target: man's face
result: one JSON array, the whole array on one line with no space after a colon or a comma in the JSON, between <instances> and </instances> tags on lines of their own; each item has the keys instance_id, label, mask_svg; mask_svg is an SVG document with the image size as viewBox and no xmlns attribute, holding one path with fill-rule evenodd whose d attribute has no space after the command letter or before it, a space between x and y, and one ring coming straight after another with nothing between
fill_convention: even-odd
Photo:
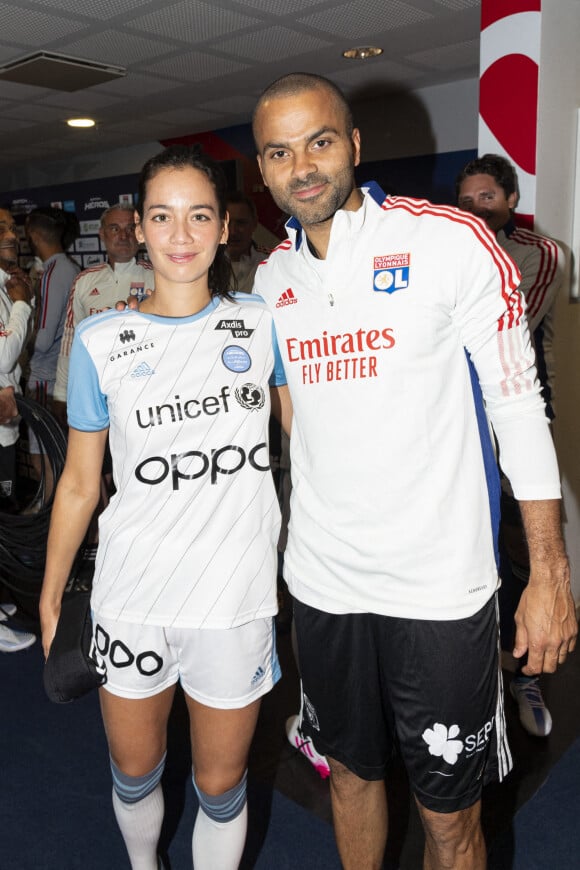
<instances>
[{"instance_id":1,"label":"man's face","mask_svg":"<svg viewBox=\"0 0 580 870\"><path fill-rule=\"evenodd\" d=\"M249 254L252 241L252 237L257 225L257 223L250 208L243 202L231 202L227 204L227 209L229 216L229 233L227 245L227 251L231 259L235 261L239 260L241 256Z\"/></svg>"},{"instance_id":2,"label":"man's face","mask_svg":"<svg viewBox=\"0 0 580 870\"><path fill-rule=\"evenodd\" d=\"M507 198L503 189L492 176L485 174L476 174L466 177L461 183L458 198L458 205L460 209L470 212L483 219L490 229L496 234L510 220L511 212L515 207L518 196L514 193Z\"/></svg>"},{"instance_id":3,"label":"man's face","mask_svg":"<svg viewBox=\"0 0 580 870\"><path fill-rule=\"evenodd\" d=\"M99 232L100 237L105 247L109 261L113 264L128 262L137 254L138 244L135 234L135 224L133 212L115 209L106 216Z\"/></svg>"},{"instance_id":4,"label":"man's face","mask_svg":"<svg viewBox=\"0 0 580 870\"><path fill-rule=\"evenodd\" d=\"M17 265L18 255L18 238L16 232L16 225L10 212L0 208L0 268L7 269Z\"/></svg>"},{"instance_id":5,"label":"man's face","mask_svg":"<svg viewBox=\"0 0 580 870\"><path fill-rule=\"evenodd\" d=\"M360 155L360 140L358 130L349 135L344 113L333 95L326 88L319 87L293 96L273 98L264 103L256 116L255 131L258 150L258 161L263 178L279 208L286 213L296 216L305 228L331 220L337 210L348 205L349 198L356 199L354 168L358 164Z\"/></svg>"}]
</instances>

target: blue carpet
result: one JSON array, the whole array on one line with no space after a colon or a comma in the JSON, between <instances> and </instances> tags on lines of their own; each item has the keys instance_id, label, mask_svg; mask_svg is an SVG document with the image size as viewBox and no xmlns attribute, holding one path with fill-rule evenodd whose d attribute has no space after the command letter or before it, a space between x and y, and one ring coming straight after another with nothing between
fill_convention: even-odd
<instances>
[{"instance_id":1,"label":"blue carpet","mask_svg":"<svg viewBox=\"0 0 580 870\"><path fill-rule=\"evenodd\" d=\"M54 705L46 698L42 685L42 655L39 643L30 649L16 654L0 654L0 724L2 741L0 755L0 865L3 870L121 870L129 865L112 811L110 770L96 692L69 705ZM242 870L336 870L340 867L331 827L290 800L260 784L249 781L249 835ZM164 788L166 794L167 822L163 837L171 870L191 868L191 833L196 807L189 775L189 758L184 730L176 727L170 741ZM185 738L176 745L176 732Z\"/></svg>"},{"instance_id":2,"label":"blue carpet","mask_svg":"<svg viewBox=\"0 0 580 870\"><path fill-rule=\"evenodd\" d=\"M498 838L490 851L489 870L573 870L580 867L580 738L578 738L553 767L544 783L530 800L515 814L511 828Z\"/></svg>"},{"instance_id":3,"label":"blue carpet","mask_svg":"<svg viewBox=\"0 0 580 870\"><path fill-rule=\"evenodd\" d=\"M42 655L39 644L18 654L0 654L0 735L0 870L124 870L129 864L113 815L110 798L111 786L107 752L96 693L68 705L53 705L46 699L42 685ZM510 830L495 840L490 853L489 870L572 870L580 865L580 737L557 763L540 789L516 814ZM264 784L253 781L250 770L248 843L241 870L336 870L340 867L331 827ZM168 763L164 777L167 817L162 837L171 870L191 870L190 838L196 807L189 775L189 759L186 732L178 716L170 728Z\"/></svg>"}]
</instances>

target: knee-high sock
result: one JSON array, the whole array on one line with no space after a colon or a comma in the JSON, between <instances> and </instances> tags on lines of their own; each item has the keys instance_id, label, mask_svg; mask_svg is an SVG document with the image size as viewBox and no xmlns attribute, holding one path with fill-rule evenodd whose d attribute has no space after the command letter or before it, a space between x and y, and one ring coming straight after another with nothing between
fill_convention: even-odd
<instances>
[{"instance_id":1,"label":"knee-high sock","mask_svg":"<svg viewBox=\"0 0 580 870\"><path fill-rule=\"evenodd\" d=\"M200 806L195 823L192 843L193 865L195 870L237 870L242 856L246 839L247 827L247 802L240 813L233 819L227 822L216 822L207 815Z\"/></svg>"},{"instance_id":2,"label":"knee-high sock","mask_svg":"<svg viewBox=\"0 0 580 870\"><path fill-rule=\"evenodd\" d=\"M159 782L154 790L142 799L133 803L124 803L113 789L113 806L116 818L129 855L132 870L158 870L157 847L164 815L164 799L161 785Z\"/></svg>"}]
</instances>

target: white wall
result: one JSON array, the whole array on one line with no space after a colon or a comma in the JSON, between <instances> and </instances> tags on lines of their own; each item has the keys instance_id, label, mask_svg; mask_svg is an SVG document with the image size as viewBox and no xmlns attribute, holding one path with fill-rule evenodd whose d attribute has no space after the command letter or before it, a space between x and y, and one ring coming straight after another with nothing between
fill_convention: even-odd
<instances>
[{"instance_id":1,"label":"white wall","mask_svg":"<svg viewBox=\"0 0 580 870\"><path fill-rule=\"evenodd\" d=\"M576 0L542 0L542 25L536 208L536 227L559 240L569 255L571 242L575 146L576 142L576 117L580 101L580 3ZM567 282L557 301L555 329L556 385L556 406L555 437L563 482L566 540L572 568L572 583L576 600L580 602L580 305L569 302L569 286ZM580 251L576 251L576 257L580 260Z\"/></svg>"},{"instance_id":2,"label":"white wall","mask_svg":"<svg viewBox=\"0 0 580 870\"><path fill-rule=\"evenodd\" d=\"M387 93L384 98L375 98L371 101L354 105L354 120L361 129L364 161L372 161L424 155L477 148L478 129L479 82L476 78L420 89L414 92L391 94Z\"/></svg>"},{"instance_id":3,"label":"white wall","mask_svg":"<svg viewBox=\"0 0 580 870\"><path fill-rule=\"evenodd\" d=\"M75 159L49 163L44 163L40 160L35 163L6 172L2 182L2 190L6 192L13 190L43 187L63 183L105 178L122 175L138 173L147 159L163 149L159 142L155 141L127 148L91 153Z\"/></svg>"},{"instance_id":4,"label":"white wall","mask_svg":"<svg viewBox=\"0 0 580 870\"><path fill-rule=\"evenodd\" d=\"M477 148L478 98L479 82L477 78L422 89L411 93L386 95L384 99L360 104L355 108L355 117L363 133L363 160L368 161L405 157ZM43 164L42 161L6 172L2 181L2 191L42 187L49 185L138 173L146 160L160 150L159 142L154 141L127 148L89 153L78 159Z\"/></svg>"}]
</instances>

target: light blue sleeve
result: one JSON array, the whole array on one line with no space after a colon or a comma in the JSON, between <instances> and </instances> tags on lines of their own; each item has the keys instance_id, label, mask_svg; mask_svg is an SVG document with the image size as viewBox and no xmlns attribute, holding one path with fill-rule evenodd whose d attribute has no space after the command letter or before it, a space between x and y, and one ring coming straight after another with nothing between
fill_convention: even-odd
<instances>
[{"instance_id":1,"label":"light blue sleeve","mask_svg":"<svg viewBox=\"0 0 580 870\"><path fill-rule=\"evenodd\" d=\"M279 348L277 336L275 328L274 322L272 319L272 343L275 361L274 362L274 368L269 383L270 387L285 385L287 380Z\"/></svg>"},{"instance_id":2,"label":"light blue sleeve","mask_svg":"<svg viewBox=\"0 0 580 870\"><path fill-rule=\"evenodd\" d=\"M99 431L109 427L109 415L106 395L102 393L96 368L94 363L77 331L74 337L70 358L70 363L67 393L67 408L68 422L71 427L83 431Z\"/></svg>"}]
</instances>

